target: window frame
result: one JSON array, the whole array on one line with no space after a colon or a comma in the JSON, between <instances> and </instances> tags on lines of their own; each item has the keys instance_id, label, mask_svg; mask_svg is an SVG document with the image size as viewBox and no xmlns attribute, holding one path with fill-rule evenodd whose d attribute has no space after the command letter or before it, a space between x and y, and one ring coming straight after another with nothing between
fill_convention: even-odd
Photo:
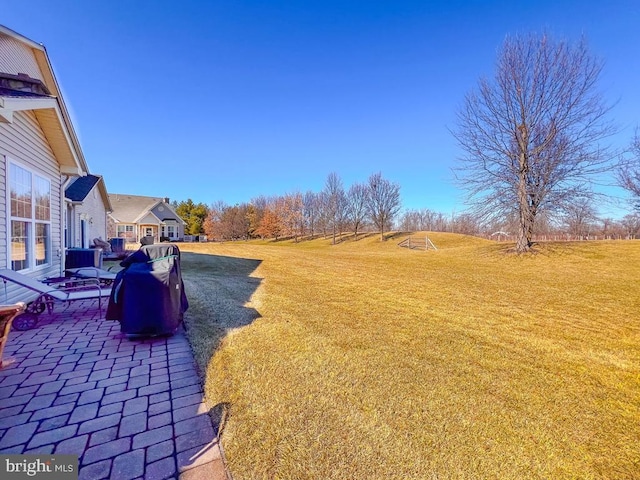
<instances>
[{"instance_id":1,"label":"window frame","mask_svg":"<svg viewBox=\"0 0 640 480\"><path fill-rule=\"evenodd\" d=\"M6 193L7 264L7 268L14 270L12 255L14 249L12 240L14 222L22 222L27 225L25 246L26 254L25 267L14 271L21 272L34 272L44 270L52 267L54 262L52 250L53 237L52 218L53 214L52 193L53 184L52 180L37 170L5 155ZM29 216L13 215L11 194L13 186L13 174L17 168L29 175L31 202ZM42 251L42 242L38 242L38 235L42 227L46 233L44 237L44 257L42 261L37 258L38 251ZM44 186L47 190L48 201L46 205L39 203L38 199L44 198L39 188ZM44 211L49 218L38 218L43 216Z\"/></svg>"},{"instance_id":2,"label":"window frame","mask_svg":"<svg viewBox=\"0 0 640 480\"><path fill-rule=\"evenodd\" d=\"M177 229L175 225L168 224L167 226L166 224L166 234L163 236L169 237L167 238L173 239L177 238Z\"/></svg>"}]
</instances>

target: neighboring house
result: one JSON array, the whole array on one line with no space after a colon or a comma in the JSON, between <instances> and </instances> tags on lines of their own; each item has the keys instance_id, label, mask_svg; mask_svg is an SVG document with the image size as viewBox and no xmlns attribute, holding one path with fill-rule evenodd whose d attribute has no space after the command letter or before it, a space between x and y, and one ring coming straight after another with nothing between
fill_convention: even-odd
<instances>
[{"instance_id":1,"label":"neighboring house","mask_svg":"<svg viewBox=\"0 0 640 480\"><path fill-rule=\"evenodd\" d=\"M64 190L77 177L86 175L88 168L44 46L0 25L0 268L9 268L35 278L61 275L64 270L64 220L67 207L64 197ZM11 284L0 285L0 297L2 304L34 298L29 292Z\"/></svg>"},{"instance_id":2,"label":"neighboring house","mask_svg":"<svg viewBox=\"0 0 640 480\"><path fill-rule=\"evenodd\" d=\"M184 239L184 231L186 223L179 217L169 202L169 198L161 198L120 194L109 194L110 203L112 207L112 211L109 215L108 233L109 237L126 238L127 242L139 242L141 237L152 236L156 243L166 238L170 241L180 241Z\"/></svg>"},{"instance_id":3,"label":"neighboring house","mask_svg":"<svg viewBox=\"0 0 640 480\"><path fill-rule=\"evenodd\" d=\"M107 215L112 209L104 180L101 176L89 174L85 176L76 178L65 190L65 197L67 201L65 229L66 247L74 247L87 248L91 246L93 239L98 238L106 241L108 239L107 232Z\"/></svg>"}]
</instances>

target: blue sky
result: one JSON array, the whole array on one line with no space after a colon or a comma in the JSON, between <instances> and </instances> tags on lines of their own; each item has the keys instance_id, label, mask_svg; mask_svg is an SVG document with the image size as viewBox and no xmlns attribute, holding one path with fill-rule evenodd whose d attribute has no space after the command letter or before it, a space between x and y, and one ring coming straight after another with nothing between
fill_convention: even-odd
<instances>
[{"instance_id":1,"label":"blue sky","mask_svg":"<svg viewBox=\"0 0 640 480\"><path fill-rule=\"evenodd\" d=\"M169 197L178 200L243 202L257 196L321 189L329 172L337 172L347 186L380 170L386 178L399 183L405 208L428 208L446 213L463 211L462 193L453 185L451 169L461 153L448 129L455 128L455 111L482 75L492 76L497 49L508 34L547 31L555 36L575 40L586 34L592 52L606 61L600 87L614 107L611 114L621 130L611 141L618 148L628 143L640 121L640 1L608 1L394 1L258 1L228 0L214 1L14 1L0 0L0 23L46 46L92 173L104 175L109 192Z\"/></svg>"}]
</instances>

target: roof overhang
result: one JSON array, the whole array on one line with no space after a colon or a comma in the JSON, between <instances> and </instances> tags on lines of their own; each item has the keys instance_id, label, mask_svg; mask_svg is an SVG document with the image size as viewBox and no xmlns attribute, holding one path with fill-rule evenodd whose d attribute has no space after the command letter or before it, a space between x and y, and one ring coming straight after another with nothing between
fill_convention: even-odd
<instances>
[{"instance_id":1,"label":"roof overhang","mask_svg":"<svg viewBox=\"0 0 640 480\"><path fill-rule=\"evenodd\" d=\"M32 40L0 24L0 33L12 37L31 48L43 78L44 83L56 101L55 114L57 126L42 127L48 140L57 136L58 140L65 139L67 145L51 145L53 151L58 159L62 173L73 176L84 175L88 172L88 167L74 129L51 64L46 49L43 45ZM9 109L5 107L4 111L0 107L0 122L10 123L14 112L18 109ZM27 110L35 110L38 121L42 121L41 117L48 119L51 115L50 108L34 107ZM15 100L41 100L39 99L21 99ZM63 154L62 158L57 156Z\"/></svg>"},{"instance_id":2,"label":"roof overhang","mask_svg":"<svg viewBox=\"0 0 640 480\"><path fill-rule=\"evenodd\" d=\"M56 98L38 97L34 98L22 97L0 96L0 123L13 123L13 112L28 111L33 111L54 154L59 164L61 173L74 176L81 176L86 174L85 163L80 157L77 149L72 147L74 144L71 133L68 128Z\"/></svg>"},{"instance_id":3,"label":"roof overhang","mask_svg":"<svg viewBox=\"0 0 640 480\"><path fill-rule=\"evenodd\" d=\"M150 209L148 210L147 210L142 214L137 217L134 221L134 223L141 224L143 224L142 220L147 216L150 215L157 220L157 224L161 223L161 221Z\"/></svg>"},{"instance_id":4,"label":"roof overhang","mask_svg":"<svg viewBox=\"0 0 640 480\"><path fill-rule=\"evenodd\" d=\"M100 178L95 188L97 187L101 196L106 212L112 212L113 210L107 190L106 185L104 181L104 177L100 176Z\"/></svg>"}]
</instances>

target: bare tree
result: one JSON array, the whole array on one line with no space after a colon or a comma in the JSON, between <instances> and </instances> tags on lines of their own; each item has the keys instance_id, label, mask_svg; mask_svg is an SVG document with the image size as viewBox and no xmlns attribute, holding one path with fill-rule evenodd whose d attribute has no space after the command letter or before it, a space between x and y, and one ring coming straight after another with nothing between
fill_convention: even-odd
<instances>
[{"instance_id":1,"label":"bare tree","mask_svg":"<svg viewBox=\"0 0 640 480\"><path fill-rule=\"evenodd\" d=\"M587 193L594 176L610 168L610 158L599 143L614 131L605 118L609 110L596 87L602 68L602 62L590 55L584 38L575 45L562 41L555 42L546 35L506 38L499 54L495 77L492 81L481 78L477 92L468 93L458 115L458 129L453 133L465 153L457 170L458 181L468 193L468 200L483 218L502 216L515 211L518 217L517 252L524 252L531 249L536 217L541 211L559 209L570 199Z\"/></svg>"},{"instance_id":2,"label":"bare tree","mask_svg":"<svg viewBox=\"0 0 640 480\"><path fill-rule=\"evenodd\" d=\"M563 219L569 233L577 237L581 238L589 235L591 230L598 219L597 212L592 203L592 199L588 197L578 197L568 204L564 209Z\"/></svg>"},{"instance_id":3,"label":"bare tree","mask_svg":"<svg viewBox=\"0 0 640 480\"><path fill-rule=\"evenodd\" d=\"M303 214L305 223L310 233L312 239L314 235L320 211L319 201L319 195L311 191L307 191L303 197Z\"/></svg>"},{"instance_id":4,"label":"bare tree","mask_svg":"<svg viewBox=\"0 0 640 480\"><path fill-rule=\"evenodd\" d=\"M475 235L479 233L481 229L478 220L476 216L468 212L464 212L459 214L452 218L451 226L451 230L456 233L467 235Z\"/></svg>"},{"instance_id":5,"label":"bare tree","mask_svg":"<svg viewBox=\"0 0 640 480\"><path fill-rule=\"evenodd\" d=\"M224 240L224 235L223 227L222 223L224 211L229 207L224 201L218 201L210 205L208 210L208 214L203 223L204 231L208 238L215 240Z\"/></svg>"},{"instance_id":6,"label":"bare tree","mask_svg":"<svg viewBox=\"0 0 640 480\"><path fill-rule=\"evenodd\" d=\"M618 181L620 186L632 194L635 200L635 207L640 210L640 133L637 128L636 131L635 136L631 144L629 151L631 158L622 162L616 173Z\"/></svg>"},{"instance_id":7,"label":"bare tree","mask_svg":"<svg viewBox=\"0 0 640 480\"><path fill-rule=\"evenodd\" d=\"M297 192L295 193L287 194L281 197L280 198L278 203L283 229L282 233L286 236L290 236L293 237L295 242L298 242L299 237L303 235L304 218L303 205L303 198L301 193Z\"/></svg>"},{"instance_id":8,"label":"bare tree","mask_svg":"<svg viewBox=\"0 0 640 480\"><path fill-rule=\"evenodd\" d=\"M336 244L336 234L341 232L345 220L347 203L342 181L337 173L333 172L328 175L325 184L324 193L325 212L329 225L332 230L333 238L332 243Z\"/></svg>"},{"instance_id":9,"label":"bare tree","mask_svg":"<svg viewBox=\"0 0 640 480\"><path fill-rule=\"evenodd\" d=\"M419 231L418 223L419 225L419 215L418 211L414 210L405 210L402 215L399 222L400 228L403 231L410 232Z\"/></svg>"},{"instance_id":10,"label":"bare tree","mask_svg":"<svg viewBox=\"0 0 640 480\"><path fill-rule=\"evenodd\" d=\"M348 211L348 217L353 227L356 241L357 241L358 232L360 228L365 220L367 212L367 189L366 185L358 183L354 183L349 189L347 193Z\"/></svg>"},{"instance_id":11,"label":"bare tree","mask_svg":"<svg viewBox=\"0 0 640 480\"><path fill-rule=\"evenodd\" d=\"M399 227L404 231L410 232L425 231L449 231L449 222L444 214L423 207L421 210L414 210L410 209L404 211L399 221Z\"/></svg>"},{"instance_id":12,"label":"bare tree","mask_svg":"<svg viewBox=\"0 0 640 480\"><path fill-rule=\"evenodd\" d=\"M632 239L637 237L640 233L640 214L634 213L625 216L620 222L623 228L628 239Z\"/></svg>"},{"instance_id":13,"label":"bare tree","mask_svg":"<svg viewBox=\"0 0 640 480\"><path fill-rule=\"evenodd\" d=\"M400 190L399 185L383 178L381 173L376 173L369 177L367 188L367 205L369 213L374 224L379 229L381 236L381 241L384 241L384 232L386 227L391 224L401 207Z\"/></svg>"}]
</instances>

